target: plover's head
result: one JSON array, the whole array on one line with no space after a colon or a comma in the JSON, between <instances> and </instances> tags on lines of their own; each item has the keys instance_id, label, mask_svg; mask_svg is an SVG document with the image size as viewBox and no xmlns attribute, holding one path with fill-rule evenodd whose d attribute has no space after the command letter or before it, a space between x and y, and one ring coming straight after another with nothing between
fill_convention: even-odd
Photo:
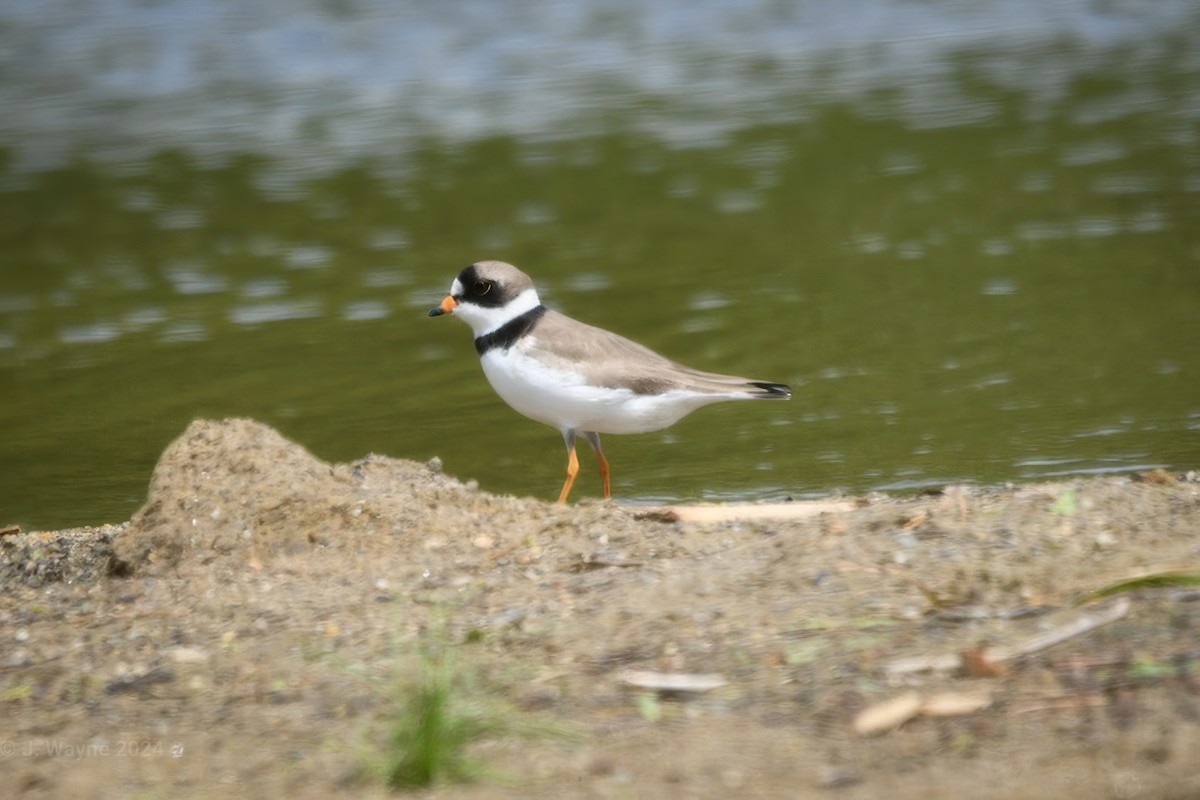
<instances>
[{"instance_id":1,"label":"plover's head","mask_svg":"<svg viewBox=\"0 0 1200 800\"><path fill-rule=\"evenodd\" d=\"M475 263L463 269L453 282L448 296L428 312L430 317L449 313L462 319L470 326L477 337L488 333L541 304L532 280L524 273L508 263L488 260Z\"/></svg>"}]
</instances>

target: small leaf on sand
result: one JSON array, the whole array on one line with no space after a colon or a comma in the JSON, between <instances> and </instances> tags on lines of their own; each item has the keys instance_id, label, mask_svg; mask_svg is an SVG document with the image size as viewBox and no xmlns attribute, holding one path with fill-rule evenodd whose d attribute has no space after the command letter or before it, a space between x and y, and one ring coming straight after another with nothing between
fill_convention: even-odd
<instances>
[{"instance_id":1,"label":"small leaf on sand","mask_svg":"<svg viewBox=\"0 0 1200 800\"><path fill-rule=\"evenodd\" d=\"M645 692L638 695L636 702L639 713L645 721L652 723L657 722L662 718L662 709L655 694L651 692Z\"/></svg>"},{"instance_id":2,"label":"small leaf on sand","mask_svg":"<svg viewBox=\"0 0 1200 800\"><path fill-rule=\"evenodd\" d=\"M853 723L854 731L861 736L871 736L885 733L898 727L919 714L922 706L922 698L915 692L910 692L869 707L858 714Z\"/></svg>"},{"instance_id":3,"label":"small leaf on sand","mask_svg":"<svg viewBox=\"0 0 1200 800\"><path fill-rule=\"evenodd\" d=\"M993 699L989 692L944 692L933 695L923 701L920 711L923 716L941 717L958 716L974 713L990 706Z\"/></svg>"},{"instance_id":4,"label":"small leaf on sand","mask_svg":"<svg viewBox=\"0 0 1200 800\"><path fill-rule=\"evenodd\" d=\"M1072 488L1066 488L1059 496L1057 500L1052 507L1052 512L1062 516L1073 516L1077 513L1078 507L1076 491Z\"/></svg>"}]
</instances>

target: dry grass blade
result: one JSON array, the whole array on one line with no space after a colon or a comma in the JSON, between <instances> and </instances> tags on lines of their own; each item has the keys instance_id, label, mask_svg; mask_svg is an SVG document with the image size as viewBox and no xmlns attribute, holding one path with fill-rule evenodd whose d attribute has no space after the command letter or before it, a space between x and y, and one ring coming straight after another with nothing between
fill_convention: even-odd
<instances>
[{"instance_id":1,"label":"dry grass blade","mask_svg":"<svg viewBox=\"0 0 1200 800\"><path fill-rule=\"evenodd\" d=\"M1178 570L1162 571L1116 581L1087 594L1078 600L1077 605L1124 593L1143 589L1160 588L1200 587L1200 571L1193 570Z\"/></svg>"}]
</instances>

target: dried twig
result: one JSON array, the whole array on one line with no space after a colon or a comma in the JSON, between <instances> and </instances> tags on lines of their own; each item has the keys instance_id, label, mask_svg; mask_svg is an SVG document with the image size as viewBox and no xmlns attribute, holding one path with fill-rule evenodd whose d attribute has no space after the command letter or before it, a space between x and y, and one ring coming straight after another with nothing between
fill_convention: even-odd
<instances>
[{"instance_id":1,"label":"dried twig","mask_svg":"<svg viewBox=\"0 0 1200 800\"><path fill-rule=\"evenodd\" d=\"M581 554L579 558L570 568L574 571L581 571L589 569L597 569L607 567L638 567L646 565L644 561L625 558L619 554L607 551L600 551L589 554Z\"/></svg>"},{"instance_id":2,"label":"dried twig","mask_svg":"<svg viewBox=\"0 0 1200 800\"><path fill-rule=\"evenodd\" d=\"M1125 617L1131 608L1131 601L1123 596L1110 606L1091 613L1082 614L1052 630L1034 636L1011 648L988 647L984 654L990 664L999 664L1041 651ZM966 666L963 654L940 654L896 659L884 665L884 673L894 678L921 672L945 672L963 670ZM968 651L978 656L979 651Z\"/></svg>"},{"instance_id":3,"label":"dried twig","mask_svg":"<svg viewBox=\"0 0 1200 800\"><path fill-rule=\"evenodd\" d=\"M1124 618L1131 608L1131 601L1123 596L1109 607L1092 614L1082 616L1053 630L1030 638L1009 653L1000 651L993 654L993 660L1008 660L1041 651L1067 640L1087 633L1095 629Z\"/></svg>"}]
</instances>

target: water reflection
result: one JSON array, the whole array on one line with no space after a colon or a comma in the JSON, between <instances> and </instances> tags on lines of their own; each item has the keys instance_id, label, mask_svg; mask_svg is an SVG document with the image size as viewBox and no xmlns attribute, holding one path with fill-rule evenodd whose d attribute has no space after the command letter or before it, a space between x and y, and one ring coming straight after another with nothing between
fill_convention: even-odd
<instances>
[{"instance_id":1,"label":"water reflection","mask_svg":"<svg viewBox=\"0 0 1200 800\"><path fill-rule=\"evenodd\" d=\"M63 165L82 144L97 146L121 162L138 161L147 141L207 153L281 152L306 165L332 170L382 151L407 151L425 136L463 143L501 134L545 141L595 132L621 115L620 126L683 146L721 146L746 125L809 122L816 104L849 104L867 119L899 119L912 130L994 124L1012 114L1015 94L1025 123L1040 124L1073 99L1067 119L1075 126L1105 125L1160 108L1171 99L1169 88L1137 79L1165 59L1187 60L1186 32L1196 28L1197 10L1189 0L1165 0L1152 4L894 2L890 0L811 5L752 0L662 0L651 5L588 0L575 3L476 2L467 14L436 5L363 0L335 5L264 0L249 10L235 0L166 0L152 5L112 0L77 6L65 0L4 7L0 43L6 80L0 83L0 102L8 111L0 125L24 169ZM282 175L262 175L260 190L294 200L294 186ZM1064 158L1118 158L1125 144L1117 142L1107 154L1083 143ZM1092 66L1105 59L1120 70L1106 81L1090 79Z\"/></svg>"},{"instance_id":2,"label":"water reflection","mask_svg":"<svg viewBox=\"0 0 1200 800\"><path fill-rule=\"evenodd\" d=\"M1200 453L1200 247L1195 234L1198 44L1183 33L1200 23L1194 3L1166 2L1125 12L1082 4L857 3L794 7L755 1L632 5L615 14L609 4L477 4L483 16L365 1L331 8L168 1L150 6L107 0L78 15L53 2L0 10L0 104L0 164L0 376L10 388L0 414L6 437L0 511L31 525L122 520L138 503L157 452L195 416L251 415L275 424L325 458L350 459L371 451L416 458L441 457L449 470L497 492L542 493L562 472L554 432L517 417L491 395L462 326L432 326L423 315L468 260L500 256L527 268L553 305L695 365L791 382L797 395L786 409L710 409L661 434L605 443L626 467L617 491L628 499L767 497L1130 470L1152 465L1194 466ZM86 497L63 475L97 475Z\"/></svg>"},{"instance_id":3,"label":"water reflection","mask_svg":"<svg viewBox=\"0 0 1200 800\"><path fill-rule=\"evenodd\" d=\"M306 300L283 300L272 302L234 306L229 313L229 320L238 325L251 326L288 320L298 320L319 317L325 314L323 304L317 300L310 299Z\"/></svg>"}]
</instances>

